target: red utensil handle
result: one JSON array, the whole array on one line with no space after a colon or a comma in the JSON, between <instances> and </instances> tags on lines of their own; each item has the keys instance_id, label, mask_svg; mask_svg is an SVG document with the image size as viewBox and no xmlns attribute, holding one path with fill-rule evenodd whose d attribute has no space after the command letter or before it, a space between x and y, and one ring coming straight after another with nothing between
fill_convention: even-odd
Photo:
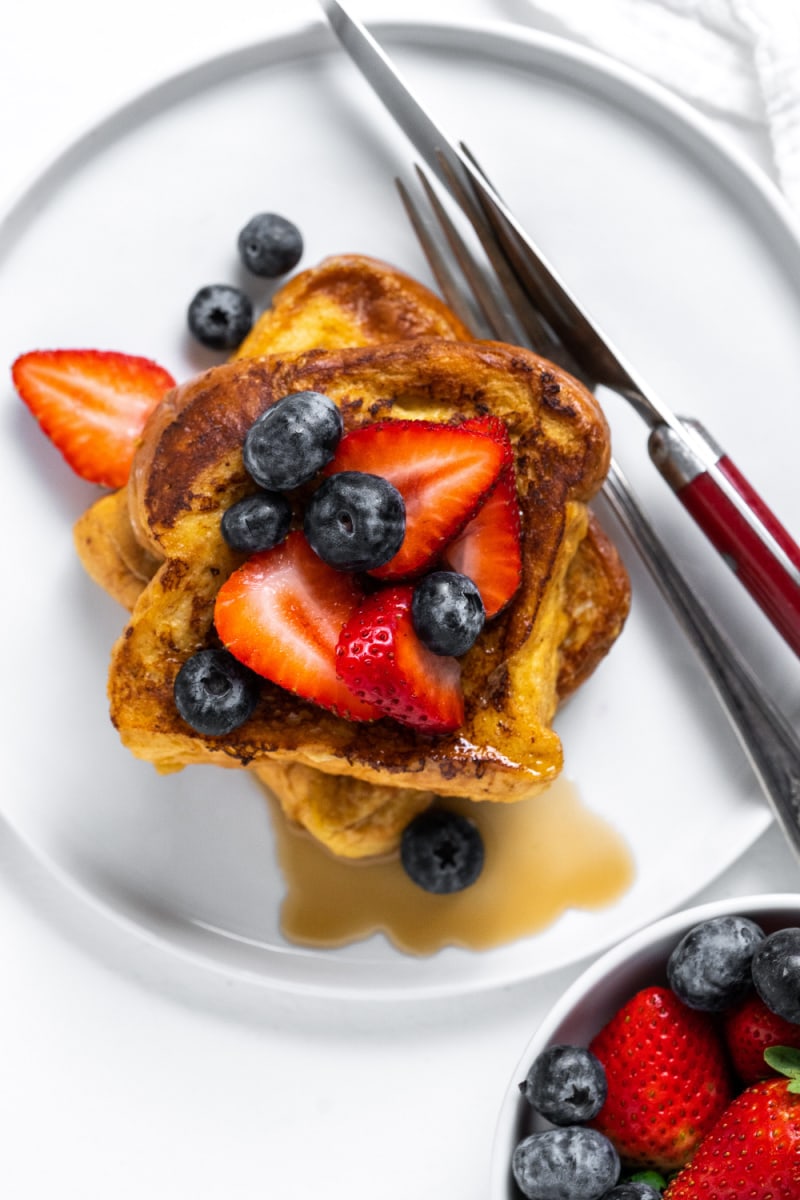
<instances>
[{"instance_id":1,"label":"red utensil handle","mask_svg":"<svg viewBox=\"0 0 800 1200\"><path fill-rule=\"evenodd\" d=\"M718 456L713 464L743 502L750 516L743 514L705 463L698 460L694 470L689 467L685 446L675 444L679 437L670 429L660 429L651 435L651 455L689 513L795 653L800 657L800 548L769 508L729 458L694 421L690 426Z\"/></svg>"},{"instance_id":2,"label":"red utensil handle","mask_svg":"<svg viewBox=\"0 0 800 1200\"><path fill-rule=\"evenodd\" d=\"M800 657L800 585L776 558L747 521L741 515L708 472L703 472L677 492L685 507L796 654ZM716 464L757 515L800 572L800 549L726 455Z\"/></svg>"}]
</instances>

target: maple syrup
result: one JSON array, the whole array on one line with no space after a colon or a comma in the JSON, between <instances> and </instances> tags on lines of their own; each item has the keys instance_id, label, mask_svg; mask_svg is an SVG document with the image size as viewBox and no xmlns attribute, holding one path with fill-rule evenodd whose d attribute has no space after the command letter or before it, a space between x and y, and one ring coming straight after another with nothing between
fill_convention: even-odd
<instances>
[{"instance_id":1,"label":"maple syrup","mask_svg":"<svg viewBox=\"0 0 800 1200\"><path fill-rule=\"evenodd\" d=\"M398 855L377 860L356 861L337 858L304 831L285 820L276 801L271 798L278 858L287 885L280 918L283 935L293 943L326 948L343 946L381 932L399 949L416 955L430 954L448 945L483 950L533 934L555 921L567 908L598 909L614 901L629 887L633 877L633 860L626 843L612 827L583 804L574 785L559 779L544 794L512 804L446 799L442 804L473 819L483 835L486 855L482 876L470 887L452 896L431 895L413 884L404 873Z\"/></svg>"}]
</instances>

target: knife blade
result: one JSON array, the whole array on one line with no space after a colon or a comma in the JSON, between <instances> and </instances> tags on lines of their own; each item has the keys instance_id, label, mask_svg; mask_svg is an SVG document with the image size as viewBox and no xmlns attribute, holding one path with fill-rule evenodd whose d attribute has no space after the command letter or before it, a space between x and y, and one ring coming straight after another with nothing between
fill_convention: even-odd
<instances>
[{"instance_id":1,"label":"knife blade","mask_svg":"<svg viewBox=\"0 0 800 1200\"><path fill-rule=\"evenodd\" d=\"M338 0L318 0L334 34L379 99L461 208L464 183L488 214L524 284L571 355L595 381L625 397L650 427L649 456L693 519L794 652L800 657L800 547L712 436L698 422L679 417L648 388L583 310L470 155L440 128L410 90L384 49L357 18ZM452 175L461 185L453 190Z\"/></svg>"}]
</instances>

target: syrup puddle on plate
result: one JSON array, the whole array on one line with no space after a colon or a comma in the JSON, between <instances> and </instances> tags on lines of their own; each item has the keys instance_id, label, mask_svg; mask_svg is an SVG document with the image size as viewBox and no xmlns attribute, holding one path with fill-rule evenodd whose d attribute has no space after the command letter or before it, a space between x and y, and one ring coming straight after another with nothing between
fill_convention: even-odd
<instances>
[{"instance_id":1,"label":"syrup puddle on plate","mask_svg":"<svg viewBox=\"0 0 800 1200\"><path fill-rule=\"evenodd\" d=\"M473 819L483 835L486 855L483 871L474 885L455 895L439 896L427 893L408 880L397 857L360 862L338 859L306 833L285 820L276 801L270 796L278 859L287 888L281 911L282 934L292 943L323 948L340 947L382 932L400 951L425 956L450 945L482 951L534 933L551 924L568 908L597 909L614 902L629 886L634 876L632 854L616 830L584 806L574 785L559 779L545 792L529 800L508 804L443 799L442 804Z\"/></svg>"}]
</instances>

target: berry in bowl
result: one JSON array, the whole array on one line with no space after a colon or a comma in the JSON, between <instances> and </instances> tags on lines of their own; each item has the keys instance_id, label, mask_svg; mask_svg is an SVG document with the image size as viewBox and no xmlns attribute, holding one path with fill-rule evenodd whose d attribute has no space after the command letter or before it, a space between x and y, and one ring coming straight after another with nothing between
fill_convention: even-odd
<instances>
[{"instance_id":1,"label":"berry in bowl","mask_svg":"<svg viewBox=\"0 0 800 1200\"><path fill-rule=\"evenodd\" d=\"M570 987L533 1036L512 1077L500 1115L494 1145L491 1195L494 1200L679 1200L796 1200L800 1195L800 895L768 895L715 902L671 915L632 936L598 959Z\"/></svg>"}]
</instances>

